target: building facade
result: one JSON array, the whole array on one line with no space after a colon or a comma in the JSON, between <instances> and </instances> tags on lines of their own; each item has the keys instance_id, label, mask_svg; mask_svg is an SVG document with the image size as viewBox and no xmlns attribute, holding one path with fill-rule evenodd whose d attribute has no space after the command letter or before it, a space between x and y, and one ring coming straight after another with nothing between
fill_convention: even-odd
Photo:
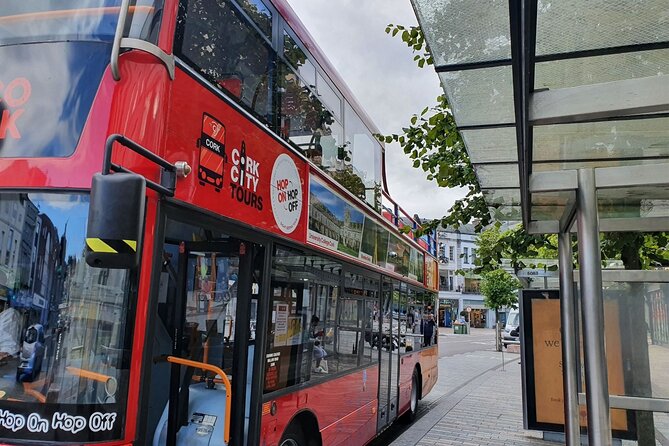
<instances>
[{"instance_id":1,"label":"building facade","mask_svg":"<svg viewBox=\"0 0 669 446\"><path fill-rule=\"evenodd\" d=\"M456 230L452 228L441 228L437 230L439 270L439 299L440 303L439 316L440 325L450 327L453 321L462 317L461 312L471 309L470 316L471 326L478 328L493 328L495 321L494 311L485 307L480 290L481 277L473 273L476 256L476 244L477 236L472 225L463 225ZM464 275L457 272L464 271Z\"/></svg>"}]
</instances>

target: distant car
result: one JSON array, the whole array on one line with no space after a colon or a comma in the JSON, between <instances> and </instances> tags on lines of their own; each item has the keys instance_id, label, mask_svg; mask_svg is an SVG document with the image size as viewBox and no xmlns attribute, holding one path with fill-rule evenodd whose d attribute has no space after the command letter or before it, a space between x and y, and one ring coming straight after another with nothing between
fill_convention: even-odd
<instances>
[{"instance_id":1,"label":"distant car","mask_svg":"<svg viewBox=\"0 0 669 446\"><path fill-rule=\"evenodd\" d=\"M507 348L509 344L515 344L519 343L519 330L520 326L519 311L517 310L511 310L508 316L506 325L502 334L503 344L504 348Z\"/></svg>"}]
</instances>

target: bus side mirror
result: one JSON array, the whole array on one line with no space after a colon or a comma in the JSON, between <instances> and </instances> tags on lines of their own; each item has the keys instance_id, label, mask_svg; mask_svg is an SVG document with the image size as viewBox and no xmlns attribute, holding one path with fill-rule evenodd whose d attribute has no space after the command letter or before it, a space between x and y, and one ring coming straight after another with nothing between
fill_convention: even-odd
<instances>
[{"instance_id":1,"label":"bus side mirror","mask_svg":"<svg viewBox=\"0 0 669 446\"><path fill-rule=\"evenodd\" d=\"M129 269L139 265L139 251L144 220L146 188L146 180L140 175L128 173L116 173L108 175L96 174L93 177L86 237L86 261L89 266L98 268Z\"/></svg>"}]
</instances>

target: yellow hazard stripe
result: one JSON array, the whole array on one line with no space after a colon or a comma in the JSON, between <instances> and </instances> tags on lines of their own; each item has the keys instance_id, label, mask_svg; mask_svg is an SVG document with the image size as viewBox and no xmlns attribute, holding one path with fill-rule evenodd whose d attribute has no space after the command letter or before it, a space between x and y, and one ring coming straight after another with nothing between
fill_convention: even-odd
<instances>
[{"instance_id":1,"label":"yellow hazard stripe","mask_svg":"<svg viewBox=\"0 0 669 446\"><path fill-rule=\"evenodd\" d=\"M138 250L137 249L137 241L135 240L124 240L126 239L122 240L134 251Z\"/></svg>"},{"instance_id":2,"label":"yellow hazard stripe","mask_svg":"<svg viewBox=\"0 0 669 446\"><path fill-rule=\"evenodd\" d=\"M117 251L110 246L101 239L99 238L87 238L86 243L90 250L94 252L117 253Z\"/></svg>"}]
</instances>

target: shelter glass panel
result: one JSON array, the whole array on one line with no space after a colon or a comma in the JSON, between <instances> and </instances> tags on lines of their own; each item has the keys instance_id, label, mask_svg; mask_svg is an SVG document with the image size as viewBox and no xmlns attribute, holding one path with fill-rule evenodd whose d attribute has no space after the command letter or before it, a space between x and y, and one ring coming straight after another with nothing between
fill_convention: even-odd
<instances>
[{"instance_id":1,"label":"shelter glass panel","mask_svg":"<svg viewBox=\"0 0 669 446\"><path fill-rule=\"evenodd\" d=\"M541 55L611 47L626 45L669 41L669 26L667 26L667 0L651 0L632 2L625 0L567 0L555 1L541 0L537 7L536 54Z\"/></svg>"},{"instance_id":2,"label":"shelter glass panel","mask_svg":"<svg viewBox=\"0 0 669 446\"><path fill-rule=\"evenodd\" d=\"M533 161L582 160L607 160L625 158L656 157L669 157L669 118L582 123L542 126L534 127Z\"/></svg>"},{"instance_id":3,"label":"shelter glass panel","mask_svg":"<svg viewBox=\"0 0 669 446\"><path fill-rule=\"evenodd\" d=\"M499 206L504 205L512 205L519 206L521 202L520 189L501 189L497 190L493 189L487 189L482 191L487 204Z\"/></svg>"},{"instance_id":4,"label":"shelter glass panel","mask_svg":"<svg viewBox=\"0 0 669 446\"><path fill-rule=\"evenodd\" d=\"M605 340L609 366L608 372L611 394L638 397L669 398L669 326L669 283L659 283L603 282Z\"/></svg>"},{"instance_id":5,"label":"shelter glass panel","mask_svg":"<svg viewBox=\"0 0 669 446\"><path fill-rule=\"evenodd\" d=\"M485 164L475 165L474 168L481 187L488 189L492 189L504 187L511 188L519 188L519 173L517 164L495 164L497 165Z\"/></svg>"},{"instance_id":6,"label":"shelter glass panel","mask_svg":"<svg viewBox=\"0 0 669 446\"><path fill-rule=\"evenodd\" d=\"M500 206L498 207L488 207L490 214L494 220L503 221L520 221L522 218L522 213L521 206Z\"/></svg>"},{"instance_id":7,"label":"shelter glass panel","mask_svg":"<svg viewBox=\"0 0 669 446\"><path fill-rule=\"evenodd\" d=\"M553 89L595 84L599 83L669 74L669 48L659 50L644 51L571 59L538 63L535 66L535 89L541 89L547 88Z\"/></svg>"},{"instance_id":8,"label":"shelter glass panel","mask_svg":"<svg viewBox=\"0 0 669 446\"><path fill-rule=\"evenodd\" d=\"M452 107L453 113L459 126L511 123L515 122L512 70L510 66L448 72L439 74L443 86Z\"/></svg>"},{"instance_id":9,"label":"shelter glass panel","mask_svg":"<svg viewBox=\"0 0 669 446\"><path fill-rule=\"evenodd\" d=\"M602 189L598 191L598 205L600 218L669 217L669 186L660 187L656 186L654 187L631 187L612 189Z\"/></svg>"},{"instance_id":10,"label":"shelter glass panel","mask_svg":"<svg viewBox=\"0 0 669 446\"><path fill-rule=\"evenodd\" d=\"M472 163L503 162L518 162L518 154L516 134L516 129L512 127L506 128L485 129L477 130L463 130L461 133L466 145Z\"/></svg>"},{"instance_id":11,"label":"shelter glass panel","mask_svg":"<svg viewBox=\"0 0 669 446\"><path fill-rule=\"evenodd\" d=\"M532 211L531 215L533 220L559 220L562 216L568 203L575 201L575 195L574 191L560 191L558 192L552 192L536 193L532 194Z\"/></svg>"},{"instance_id":12,"label":"shelter glass panel","mask_svg":"<svg viewBox=\"0 0 669 446\"><path fill-rule=\"evenodd\" d=\"M435 66L505 59L510 59L509 6L506 0L455 0L448 2L439 2L420 0L414 2L421 25L427 35ZM431 39L432 36L440 36L440 39Z\"/></svg>"},{"instance_id":13,"label":"shelter glass panel","mask_svg":"<svg viewBox=\"0 0 669 446\"><path fill-rule=\"evenodd\" d=\"M576 161L554 162L541 162L533 163L532 168L533 172L540 172L562 170L572 170L584 168L615 167L654 164L666 162L666 160L650 159L624 159L620 160L614 159L603 159L596 161Z\"/></svg>"}]
</instances>

